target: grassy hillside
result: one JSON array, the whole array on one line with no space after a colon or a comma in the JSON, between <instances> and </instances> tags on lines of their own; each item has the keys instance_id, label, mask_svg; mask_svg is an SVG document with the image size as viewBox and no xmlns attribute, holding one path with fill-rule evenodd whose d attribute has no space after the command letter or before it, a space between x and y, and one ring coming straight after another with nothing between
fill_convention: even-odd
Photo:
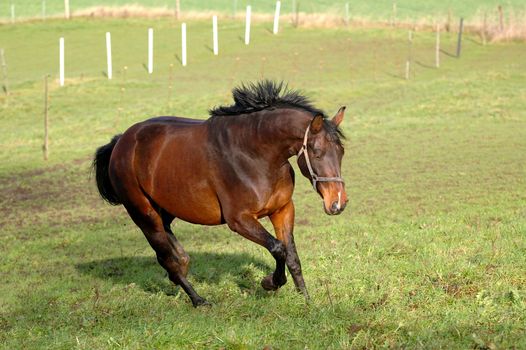
<instances>
[{"instance_id":1,"label":"grassy hillside","mask_svg":"<svg viewBox=\"0 0 526 350\"><path fill-rule=\"evenodd\" d=\"M408 48L406 30L295 30L287 25L277 37L269 33L270 24L257 24L249 47L242 42L243 23L227 21L220 22L220 56L212 56L209 22L190 22L188 67L182 68L179 62L180 27L171 21L74 20L67 23L56 21L1 27L0 41L5 49L11 95L0 97L0 277L0 344L5 349L22 348L192 348L261 349L265 344L277 349L378 348L525 348L526 282L526 51L523 43L481 45L477 37L466 37L462 57L454 59L455 36L442 35L441 69L434 68L434 34L417 32L414 39L411 80L403 79ZM236 84L262 77L283 79L312 97L316 105L333 114L341 104L349 107L343 127L348 138L343 169L351 205L340 217L327 217L306 179L299 175L294 198L297 207L295 236L312 302L307 306L290 283L277 293L265 293L258 283L272 268L273 261L264 250L223 227L205 227L176 222L172 228L192 258L190 281L214 306L194 310L183 291L171 285L148 244L121 207L110 207L100 200L88 171L93 150L133 123L151 116L173 114L205 119L209 107L230 102L229 90ZM43 75L50 73L50 160L42 161L43 117ZM66 87L57 86L58 36L66 37ZM151 76L145 72L147 27L155 29L155 68ZM113 33L114 80L106 80L104 32Z\"/></svg>"},{"instance_id":2,"label":"grassy hillside","mask_svg":"<svg viewBox=\"0 0 526 350\"><path fill-rule=\"evenodd\" d=\"M500 4L507 10L525 10L525 3L520 0L509 0L504 2L499 0L431 1L396 0L397 16L401 19L415 19L425 17L443 16L450 11L456 16L473 17L477 12L482 10L495 11ZM301 11L309 13L320 12L344 13L345 3L349 3L351 15L361 17L380 19L389 19L392 14L393 0L364 1L326 0L295 0ZM217 11L232 14L234 10L243 11L246 5L252 5L254 12L270 12L274 11L276 1L272 0L257 1L239 0L211 0L207 1L189 0L181 0L181 11ZM137 4L149 7L158 7L175 8L175 0L70 0L71 11L75 11L94 6L125 6L131 4ZM33 1L17 0L4 1L0 8L0 17L10 18L10 5L15 4L16 14L23 17L40 17L42 12L42 2L38 0ZM47 14L62 14L64 10L64 0L46 0ZM282 13L292 12L293 0L282 0Z\"/></svg>"}]
</instances>

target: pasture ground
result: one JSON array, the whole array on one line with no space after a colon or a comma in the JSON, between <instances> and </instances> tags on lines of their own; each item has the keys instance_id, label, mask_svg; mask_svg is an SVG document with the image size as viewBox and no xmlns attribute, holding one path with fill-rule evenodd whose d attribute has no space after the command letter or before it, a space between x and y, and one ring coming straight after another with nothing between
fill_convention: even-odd
<instances>
[{"instance_id":1,"label":"pasture ground","mask_svg":"<svg viewBox=\"0 0 526 350\"><path fill-rule=\"evenodd\" d=\"M189 66L183 69L178 62L180 27L171 21L76 20L1 27L0 38L8 63L10 96L0 98L0 279L0 343L3 348L128 348L196 348L259 349L268 344L276 349L377 348L526 348L526 51L523 42L482 46L477 37L465 37L462 58L454 58L455 35L442 35L441 69L434 69L434 33L415 33L411 80L403 80L408 47L406 30L315 30L286 28L276 37L270 33L271 23L254 26L251 46L242 44L243 23L221 22L220 57L212 57L208 22L189 22ZM190 280L201 294L215 305L194 310L184 292L170 283L143 236L120 207L110 207L99 199L88 169L93 151L130 125L149 116L173 114L205 119L209 107L230 102L229 89L241 82L263 77L288 80L292 87L301 89L330 114L341 105L349 106L343 128L348 138L343 168L351 206L338 218L324 215L320 200L300 174L294 197L297 209L296 240L312 302L307 306L290 282L276 293L263 292L258 281L273 268L272 258L261 248L222 227L203 227L176 221L174 231L192 258ZM50 161L42 161L43 115L43 75L51 73ZM155 27L155 68L152 77L145 72L146 27ZM58 36L66 39L66 88L57 87ZM105 31L113 32L114 80L105 79Z\"/></svg>"}]
</instances>

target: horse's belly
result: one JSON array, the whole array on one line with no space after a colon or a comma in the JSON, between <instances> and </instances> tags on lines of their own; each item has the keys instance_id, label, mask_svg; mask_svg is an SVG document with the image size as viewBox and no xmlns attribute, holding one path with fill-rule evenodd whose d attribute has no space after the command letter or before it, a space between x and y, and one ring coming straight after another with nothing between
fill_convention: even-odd
<instances>
[{"instance_id":1,"label":"horse's belly","mask_svg":"<svg viewBox=\"0 0 526 350\"><path fill-rule=\"evenodd\" d=\"M186 199L180 199L176 197L176 201L164 209L174 216L180 219L194 224L211 225L218 225L224 223L222 216L220 207L217 201L210 200L208 195L206 201L195 201Z\"/></svg>"},{"instance_id":2,"label":"horse's belly","mask_svg":"<svg viewBox=\"0 0 526 350\"><path fill-rule=\"evenodd\" d=\"M209 225L218 225L224 223L219 202L215 193L208 184L206 179L198 180L190 176L185 179L178 178L171 181L163 181L163 183L158 183L152 194L152 199L167 212L176 217L185 221L198 224Z\"/></svg>"},{"instance_id":3,"label":"horse's belly","mask_svg":"<svg viewBox=\"0 0 526 350\"><path fill-rule=\"evenodd\" d=\"M194 224L209 225L219 225L224 223L224 220L222 219L221 210L219 203L212 203L194 203L192 204L188 203L184 203L190 205L187 207L183 207L171 206L173 207L166 210L174 216L180 219Z\"/></svg>"}]
</instances>

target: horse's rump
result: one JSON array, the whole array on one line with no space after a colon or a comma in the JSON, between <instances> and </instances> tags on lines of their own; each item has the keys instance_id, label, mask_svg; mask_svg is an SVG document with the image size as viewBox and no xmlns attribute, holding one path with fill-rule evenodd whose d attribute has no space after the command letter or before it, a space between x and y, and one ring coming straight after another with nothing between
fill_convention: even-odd
<instances>
[{"instance_id":1,"label":"horse's rump","mask_svg":"<svg viewBox=\"0 0 526 350\"><path fill-rule=\"evenodd\" d=\"M173 216L193 223L210 224L220 224L222 220L219 204L210 178L212 174L207 155L207 128L202 121L183 118L167 117L149 119L137 124L125 132L115 147L112 157L114 164L110 164L111 176L120 196L133 196L125 191L119 191L117 182L131 183L135 182L146 197L157 206Z\"/></svg>"}]
</instances>

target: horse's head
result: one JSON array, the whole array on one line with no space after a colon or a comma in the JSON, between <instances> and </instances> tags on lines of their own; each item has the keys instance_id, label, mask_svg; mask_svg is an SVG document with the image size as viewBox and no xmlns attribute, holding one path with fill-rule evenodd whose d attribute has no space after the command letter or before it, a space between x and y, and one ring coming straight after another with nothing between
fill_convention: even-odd
<instances>
[{"instance_id":1,"label":"horse's head","mask_svg":"<svg viewBox=\"0 0 526 350\"><path fill-rule=\"evenodd\" d=\"M330 215L336 215L341 213L344 209L348 201L344 183L341 174L341 163L344 151L340 138L342 135L338 128L343 119L345 108L343 106L331 120L326 119L320 115L314 117L306 130L303 145L298 155L298 165L303 175L310 180L315 189L323 199L325 212Z\"/></svg>"}]
</instances>

